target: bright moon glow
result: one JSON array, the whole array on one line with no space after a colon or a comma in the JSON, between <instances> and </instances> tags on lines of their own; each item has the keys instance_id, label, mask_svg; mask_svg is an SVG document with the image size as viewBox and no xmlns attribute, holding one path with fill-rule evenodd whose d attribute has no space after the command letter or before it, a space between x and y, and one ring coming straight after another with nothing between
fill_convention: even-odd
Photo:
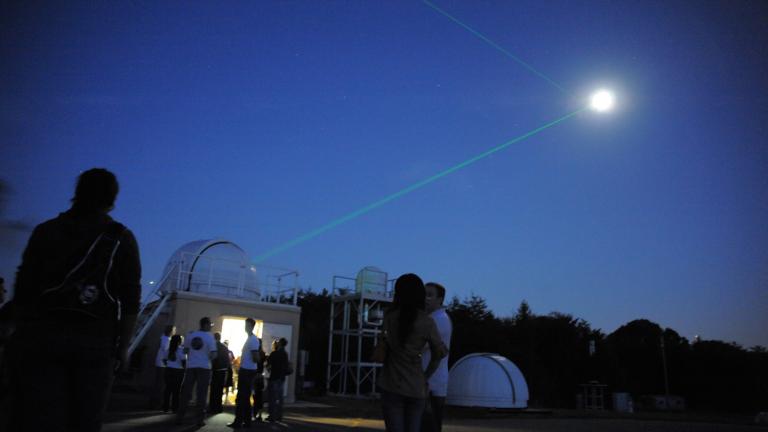
<instances>
[{"instance_id":1,"label":"bright moon glow","mask_svg":"<svg viewBox=\"0 0 768 432\"><path fill-rule=\"evenodd\" d=\"M600 90L592 95L591 99L590 106L593 110L600 112L604 112L609 110L613 107L614 103L614 98L613 94L606 90Z\"/></svg>"}]
</instances>

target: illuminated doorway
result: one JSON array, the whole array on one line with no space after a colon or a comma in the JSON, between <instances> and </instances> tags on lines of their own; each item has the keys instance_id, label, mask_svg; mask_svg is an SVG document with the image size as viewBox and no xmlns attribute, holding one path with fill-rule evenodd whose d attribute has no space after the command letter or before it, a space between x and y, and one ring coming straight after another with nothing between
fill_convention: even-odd
<instances>
[{"instance_id":1,"label":"illuminated doorway","mask_svg":"<svg viewBox=\"0 0 768 432\"><path fill-rule=\"evenodd\" d=\"M235 357L239 357L243 346L246 340L247 336L245 332L245 323L246 317L224 317L221 332L221 338L222 342L227 341L230 351L232 351ZM263 321L257 319L254 330L254 334L261 340L264 326Z\"/></svg>"},{"instance_id":2,"label":"illuminated doorway","mask_svg":"<svg viewBox=\"0 0 768 432\"><path fill-rule=\"evenodd\" d=\"M245 323L246 317L236 317L231 316L224 317L221 330L221 341L227 345L235 360L231 368L232 378L232 390L230 393L230 387L225 388L223 405L235 405L237 392L237 378L239 359L241 355L243 346L247 338L245 330ZM254 334L261 339L263 331L264 323L260 320L256 320L254 330ZM230 382L228 378L227 382Z\"/></svg>"},{"instance_id":3,"label":"illuminated doorway","mask_svg":"<svg viewBox=\"0 0 768 432\"><path fill-rule=\"evenodd\" d=\"M228 316L223 318L223 322L221 332L222 342L226 341L236 360L235 364L239 364L239 358L242 352L242 348L247 338L244 327L246 317L240 317ZM266 323L260 320L256 320L256 324L254 329L254 333L262 342L262 348L268 356L271 351L271 347L272 343L275 339L284 338L288 341L288 347L292 346L290 345L293 326L282 324ZM225 404L234 404L236 395L236 391L226 397ZM288 395L288 382L287 379L284 388L284 396ZM237 367L233 367L234 374L237 374ZM290 360L290 349L287 353Z\"/></svg>"}]
</instances>

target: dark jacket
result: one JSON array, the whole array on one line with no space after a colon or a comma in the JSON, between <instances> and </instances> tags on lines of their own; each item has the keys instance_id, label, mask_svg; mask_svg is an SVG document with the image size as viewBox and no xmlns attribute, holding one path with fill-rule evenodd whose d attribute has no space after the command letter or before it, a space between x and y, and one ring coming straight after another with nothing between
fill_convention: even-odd
<instances>
[{"instance_id":1,"label":"dark jacket","mask_svg":"<svg viewBox=\"0 0 768 432\"><path fill-rule=\"evenodd\" d=\"M259 376L264 372L264 368L267 356L266 353L263 348L263 343L262 339L259 339L260 344L260 348L259 350L260 354L260 358L258 364L257 362L257 367L256 371Z\"/></svg>"},{"instance_id":2,"label":"dark jacket","mask_svg":"<svg viewBox=\"0 0 768 432\"><path fill-rule=\"evenodd\" d=\"M37 306L42 291L60 284L65 278L67 274L85 255L89 247L113 220L110 216L100 213L78 211L71 209L57 217L36 226L29 240L16 276L14 300L17 307L19 322L43 319ZM130 230L125 229L120 238L120 245L114 257L113 264L108 280L110 291L119 299L122 314L138 314L141 291L141 267L137 242ZM57 317L58 322L67 322L67 317Z\"/></svg>"},{"instance_id":3,"label":"dark jacket","mask_svg":"<svg viewBox=\"0 0 768 432\"><path fill-rule=\"evenodd\" d=\"M269 380L271 381L285 378L288 374L288 359L287 354L284 349L278 349L277 351L273 351L268 357L266 361L267 367L269 368L270 374Z\"/></svg>"},{"instance_id":4,"label":"dark jacket","mask_svg":"<svg viewBox=\"0 0 768 432\"><path fill-rule=\"evenodd\" d=\"M231 363L229 355L230 352L227 346L217 340L216 344L217 348L217 355L212 362L212 370L226 370L231 367Z\"/></svg>"}]
</instances>

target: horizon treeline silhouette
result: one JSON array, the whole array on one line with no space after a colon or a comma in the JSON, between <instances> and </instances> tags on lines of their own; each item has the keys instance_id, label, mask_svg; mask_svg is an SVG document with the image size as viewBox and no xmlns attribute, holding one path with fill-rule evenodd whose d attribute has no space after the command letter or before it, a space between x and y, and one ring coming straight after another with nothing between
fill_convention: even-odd
<instances>
[{"instance_id":1,"label":"horizon treeline silhouette","mask_svg":"<svg viewBox=\"0 0 768 432\"><path fill-rule=\"evenodd\" d=\"M510 359L521 369L529 386L530 396L529 406L544 408L574 408L581 384L594 380L607 385L606 403L610 403L610 392L628 392L637 401L644 395L665 395L662 343L665 351L670 395L682 396L689 410L754 413L768 407L768 350L760 345L746 349L737 344L714 340L689 341L670 328L665 328L647 319L630 320L610 334L592 328L587 321L562 312L537 315L524 299L513 316L499 318L492 313L483 297L473 294L463 300L455 296L445 305L454 325L450 356L450 365L467 354L478 352L497 353ZM329 318L331 297L328 291L315 292L303 290L299 294L299 304L302 308L299 348L310 351L305 379L315 383L315 393L325 392ZM591 342L595 350L590 352Z\"/></svg>"}]
</instances>

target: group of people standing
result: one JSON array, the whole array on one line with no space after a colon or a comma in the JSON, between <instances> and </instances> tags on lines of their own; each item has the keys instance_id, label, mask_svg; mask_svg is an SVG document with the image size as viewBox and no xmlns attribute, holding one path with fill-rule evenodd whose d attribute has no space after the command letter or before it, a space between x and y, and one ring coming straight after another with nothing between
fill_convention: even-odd
<instances>
[{"instance_id":1,"label":"group of people standing","mask_svg":"<svg viewBox=\"0 0 768 432\"><path fill-rule=\"evenodd\" d=\"M48 431L99 432L113 377L128 364L128 349L139 309L141 268L137 241L130 230L110 217L119 189L116 177L106 169L96 168L83 172L78 178L71 209L35 227L26 247L16 277L14 299L2 308L1 327L15 329L4 343L4 371L0 380L7 391L0 392L0 430L40 429ZM382 395L383 411L387 432L440 431L448 380L447 361L452 325L442 305L446 290L437 283L426 283L413 273L397 278L392 306L384 316L382 341L376 351L383 365L378 382ZM163 409L175 411L177 423L183 422L193 390L196 386L196 424L204 425L209 386L211 390L209 412L220 412L222 391L232 359L221 368L217 353L227 348L211 334L213 322L207 316L199 320L199 329L184 337L166 331L161 360L164 378ZM286 339L274 340L271 353L267 356L254 332L255 320L250 318L245 320L246 339L240 357L235 419L229 426L236 428L244 427L260 417L264 372L268 372L268 421L281 421L285 377L293 372L285 351Z\"/></svg>"},{"instance_id":2,"label":"group of people standing","mask_svg":"<svg viewBox=\"0 0 768 432\"><path fill-rule=\"evenodd\" d=\"M222 395L232 377L232 367L236 360L227 346L221 342L220 333L210 334L214 324L207 316L199 320L199 329L188 334L185 338L176 334L173 326L167 327L161 340L157 358L158 372L163 374L162 407L164 412L171 411L176 414L176 424L182 424L192 395L193 387L196 388L196 400L195 419L198 426L204 425L205 416L223 412ZM256 323L255 319L247 318L245 324L246 340L242 348L237 375L237 395L234 421L227 426L234 428L249 427L253 421L262 421L261 414L263 408L264 370L268 370L267 387L268 421L273 422L282 420L283 390L286 376L292 372L286 351L287 341L283 338L273 341L271 354L267 355L263 349L261 340L253 333Z\"/></svg>"},{"instance_id":3,"label":"group of people standing","mask_svg":"<svg viewBox=\"0 0 768 432\"><path fill-rule=\"evenodd\" d=\"M446 291L442 285L432 282L425 284L416 274L404 274L397 279L392 305L385 314L382 327L382 338L374 353L374 360L383 364L378 380L386 429L390 432L438 432L442 430L443 410L448 388L448 356L452 331L452 323L443 306ZM205 404L210 386L210 396L207 413L214 414L221 411L221 401L228 373L234 359L227 346L211 333L213 325L208 316L200 319L200 328L188 334L185 340L179 335L173 335L170 326L162 338L158 356L165 370L165 389L163 393L163 409L175 411L178 425L182 423L195 385L197 402L195 415L198 425L203 425L206 412ZM256 321L249 317L245 322L246 339L242 348L237 377L237 393L234 421L227 426L234 428L249 427L253 421L260 421L265 368L269 373L267 383L269 421L282 421L283 389L285 379L292 371L285 348L288 342L283 338L273 341L272 352L266 356L260 339L253 333Z\"/></svg>"},{"instance_id":4,"label":"group of people standing","mask_svg":"<svg viewBox=\"0 0 768 432\"><path fill-rule=\"evenodd\" d=\"M392 432L441 431L444 407L448 384L448 355L452 330L452 325L443 305L446 290L442 285L432 282L425 284L416 274L405 274L396 279L393 303L385 314L382 329L382 339L375 349L373 360L384 363L378 381L386 430Z\"/></svg>"}]
</instances>

